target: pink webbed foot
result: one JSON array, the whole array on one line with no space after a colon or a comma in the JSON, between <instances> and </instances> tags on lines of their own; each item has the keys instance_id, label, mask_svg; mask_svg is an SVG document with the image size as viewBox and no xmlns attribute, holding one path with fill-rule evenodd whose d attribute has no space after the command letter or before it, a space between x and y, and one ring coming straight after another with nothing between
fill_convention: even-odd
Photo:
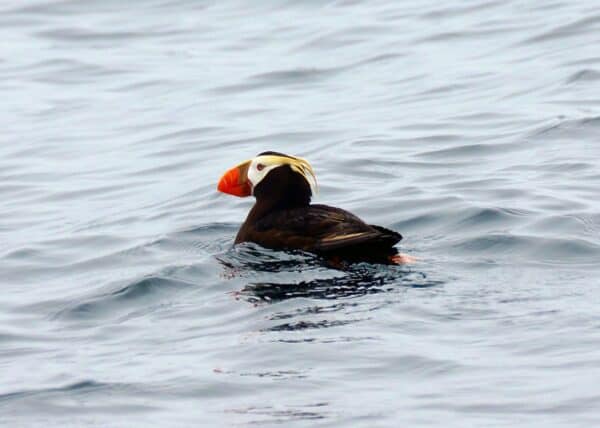
<instances>
[{"instance_id":1,"label":"pink webbed foot","mask_svg":"<svg viewBox=\"0 0 600 428\"><path fill-rule=\"evenodd\" d=\"M394 264L406 264L415 263L418 259L409 255L400 253L389 257L389 260Z\"/></svg>"}]
</instances>

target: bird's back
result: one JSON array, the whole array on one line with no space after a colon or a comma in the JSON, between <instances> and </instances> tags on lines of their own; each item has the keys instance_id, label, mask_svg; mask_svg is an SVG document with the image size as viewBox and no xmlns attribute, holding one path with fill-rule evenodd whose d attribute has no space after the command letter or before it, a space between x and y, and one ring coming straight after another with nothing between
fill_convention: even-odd
<instances>
[{"instance_id":1,"label":"bird's back","mask_svg":"<svg viewBox=\"0 0 600 428\"><path fill-rule=\"evenodd\" d=\"M318 204L308 206L274 211L256 221L246 222L239 231L236 243L248 241L257 243L267 248L280 249L299 249L319 254L328 257L338 257L345 260L354 261L365 261L384 262L398 252L393 246L403 238L400 234L380 226L368 225L359 218L351 213L342 209Z\"/></svg>"}]
</instances>

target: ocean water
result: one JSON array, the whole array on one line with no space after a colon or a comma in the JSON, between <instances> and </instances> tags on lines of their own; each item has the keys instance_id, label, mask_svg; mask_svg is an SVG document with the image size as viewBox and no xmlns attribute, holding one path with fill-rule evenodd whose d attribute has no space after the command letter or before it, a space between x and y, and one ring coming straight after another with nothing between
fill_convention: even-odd
<instances>
[{"instance_id":1,"label":"ocean water","mask_svg":"<svg viewBox=\"0 0 600 428\"><path fill-rule=\"evenodd\" d=\"M86 427L179 426L388 427L394 426L589 427L600 424L600 5L595 1L305 1L67 1L11 0L0 4L0 92L2 96L0 123L0 426ZM249 244L232 248L233 239L253 201L216 193L216 182L226 168L268 149L307 157L321 185L316 201L348 209L367 221L395 229L405 236L399 248L419 260L406 266L355 265L344 271L332 269L310 254L273 252Z\"/></svg>"}]
</instances>

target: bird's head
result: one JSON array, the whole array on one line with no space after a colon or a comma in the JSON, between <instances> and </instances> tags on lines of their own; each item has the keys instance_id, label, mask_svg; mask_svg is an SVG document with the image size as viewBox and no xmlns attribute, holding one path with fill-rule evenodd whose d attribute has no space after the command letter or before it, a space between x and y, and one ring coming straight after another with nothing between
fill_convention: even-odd
<instances>
[{"instance_id":1,"label":"bird's head","mask_svg":"<svg viewBox=\"0 0 600 428\"><path fill-rule=\"evenodd\" d=\"M295 191L299 189L288 189L284 187L294 185L305 188L308 193L308 198L317 192L317 184L315 174L309 163L304 159L275 152L268 151L260 154L254 158L241 163L225 172L219 181L217 189L221 192L241 197L254 195L258 198L261 193L281 191Z\"/></svg>"}]
</instances>

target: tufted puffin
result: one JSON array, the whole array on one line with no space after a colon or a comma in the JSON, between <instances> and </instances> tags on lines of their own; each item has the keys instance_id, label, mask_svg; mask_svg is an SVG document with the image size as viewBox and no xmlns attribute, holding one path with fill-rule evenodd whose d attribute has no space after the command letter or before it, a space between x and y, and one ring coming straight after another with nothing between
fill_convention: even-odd
<instances>
[{"instance_id":1,"label":"tufted puffin","mask_svg":"<svg viewBox=\"0 0 600 428\"><path fill-rule=\"evenodd\" d=\"M217 188L221 192L241 197L254 196L256 201L236 236L235 244L243 242L254 242L266 248L288 250L298 249L313 253L332 261L358 262L362 261L377 263L395 264L413 261L410 256L399 254L395 246L403 237L398 233L377 225L368 225L356 216L342 209L320 204L311 204L311 198L317 189L316 177L312 168L305 159L271 151L267 151L228 170L220 179Z\"/></svg>"}]
</instances>

